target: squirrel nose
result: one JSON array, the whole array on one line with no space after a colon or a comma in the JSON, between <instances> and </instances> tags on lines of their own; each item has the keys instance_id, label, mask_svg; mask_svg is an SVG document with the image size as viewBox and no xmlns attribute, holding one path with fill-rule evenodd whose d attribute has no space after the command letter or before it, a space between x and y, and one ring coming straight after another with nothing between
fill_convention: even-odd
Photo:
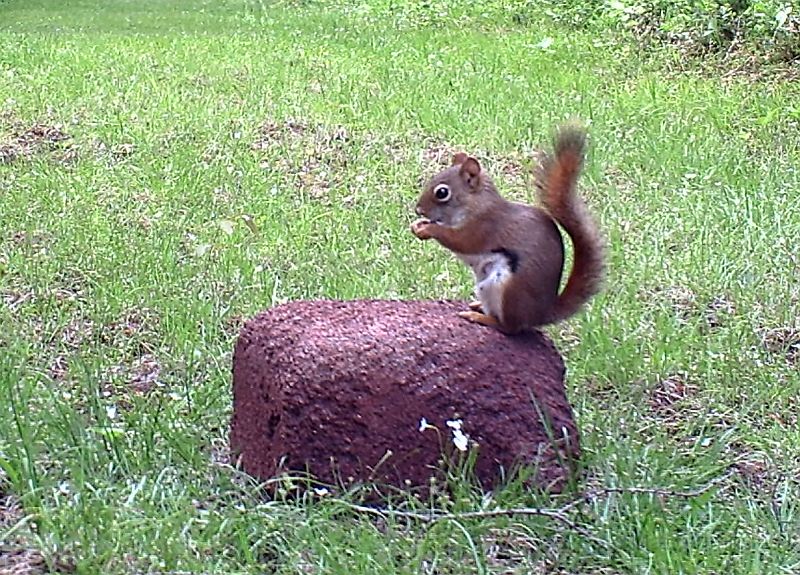
<instances>
[{"instance_id":1,"label":"squirrel nose","mask_svg":"<svg viewBox=\"0 0 800 575\"><path fill-rule=\"evenodd\" d=\"M420 216L424 216L421 206L417 205L415 209L416 214Z\"/></svg>"}]
</instances>

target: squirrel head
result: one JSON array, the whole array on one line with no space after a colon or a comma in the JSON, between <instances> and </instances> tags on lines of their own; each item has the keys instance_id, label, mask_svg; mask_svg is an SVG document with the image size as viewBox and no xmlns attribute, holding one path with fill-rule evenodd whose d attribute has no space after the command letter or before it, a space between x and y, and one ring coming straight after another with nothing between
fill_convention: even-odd
<instances>
[{"instance_id":1,"label":"squirrel head","mask_svg":"<svg viewBox=\"0 0 800 575\"><path fill-rule=\"evenodd\" d=\"M489 196L498 196L490 178L483 172L478 160L460 151L454 155L450 166L433 176L426 184L417 202L416 213L427 218L432 222L451 227L457 227L472 215L480 211L479 205L491 200Z\"/></svg>"}]
</instances>

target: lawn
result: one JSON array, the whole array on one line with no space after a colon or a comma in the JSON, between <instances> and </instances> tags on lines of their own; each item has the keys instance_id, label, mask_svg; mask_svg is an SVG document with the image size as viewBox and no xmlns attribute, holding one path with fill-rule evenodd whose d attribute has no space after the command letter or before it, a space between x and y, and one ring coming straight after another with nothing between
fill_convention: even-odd
<instances>
[{"instance_id":1,"label":"lawn","mask_svg":"<svg viewBox=\"0 0 800 575\"><path fill-rule=\"evenodd\" d=\"M621 35L556 27L544 12L521 23L498 0L479 13L462 2L428 4L233 0L0 0L0 574L26 564L33 572L124 573L664 573L800 573L800 255L796 244L800 231L800 88L797 83L694 66L669 47L644 53ZM580 316L547 330L566 357L569 393L582 434L584 479L578 489L597 493L566 512L578 529L540 516L457 517L430 524L396 514L378 518L352 507L356 497L269 500L232 465L226 448L231 405L230 356L241 320L280 302L308 298L467 298L472 288L468 271L441 247L416 240L408 230L421 180L459 148L478 154L509 197L533 201L528 169L535 147L547 143L556 124L577 117L589 126L591 149L581 186L609 242L609 274L605 291ZM559 507L575 497L574 492L552 499L511 486L487 498L466 484L431 504L448 513L498 507Z\"/></svg>"}]
</instances>

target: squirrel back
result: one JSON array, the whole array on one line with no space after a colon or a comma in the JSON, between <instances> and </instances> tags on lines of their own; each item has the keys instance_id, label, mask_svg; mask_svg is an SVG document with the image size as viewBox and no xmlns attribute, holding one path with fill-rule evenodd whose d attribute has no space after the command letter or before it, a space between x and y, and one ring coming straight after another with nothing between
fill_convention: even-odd
<instances>
[{"instance_id":1,"label":"squirrel back","mask_svg":"<svg viewBox=\"0 0 800 575\"><path fill-rule=\"evenodd\" d=\"M535 172L535 182L540 201L545 209L570 237L574 248L573 266L565 287L558 297L548 319L548 324L561 321L578 312L585 303L601 289L605 270L605 247L597 226L583 201L576 192L576 185L583 165L586 135L583 129L575 125L568 125L561 128L556 136L553 154L544 154Z\"/></svg>"}]
</instances>

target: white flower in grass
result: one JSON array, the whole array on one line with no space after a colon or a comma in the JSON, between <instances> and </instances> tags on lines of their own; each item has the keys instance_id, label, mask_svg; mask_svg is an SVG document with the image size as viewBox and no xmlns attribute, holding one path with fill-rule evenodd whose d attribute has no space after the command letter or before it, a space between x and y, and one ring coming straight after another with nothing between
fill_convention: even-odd
<instances>
[{"instance_id":1,"label":"white flower in grass","mask_svg":"<svg viewBox=\"0 0 800 575\"><path fill-rule=\"evenodd\" d=\"M420 421L419 428L418 428L420 432L423 432L428 429L436 429L435 426L431 425L427 422L426 418L422 417Z\"/></svg>"},{"instance_id":2,"label":"white flower in grass","mask_svg":"<svg viewBox=\"0 0 800 575\"><path fill-rule=\"evenodd\" d=\"M461 451L466 451L468 444L468 436L464 434L459 430L453 430L453 442L456 448Z\"/></svg>"},{"instance_id":3,"label":"white flower in grass","mask_svg":"<svg viewBox=\"0 0 800 575\"><path fill-rule=\"evenodd\" d=\"M452 430L453 442L456 448L461 451L466 451L467 449L469 436L462 432L462 420L458 419L459 420L447 420L446 425Z\"/></svg>"}]
</instances>

